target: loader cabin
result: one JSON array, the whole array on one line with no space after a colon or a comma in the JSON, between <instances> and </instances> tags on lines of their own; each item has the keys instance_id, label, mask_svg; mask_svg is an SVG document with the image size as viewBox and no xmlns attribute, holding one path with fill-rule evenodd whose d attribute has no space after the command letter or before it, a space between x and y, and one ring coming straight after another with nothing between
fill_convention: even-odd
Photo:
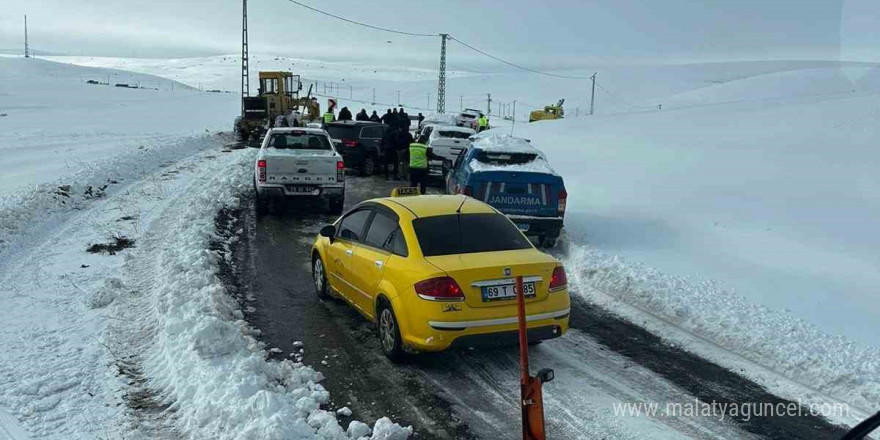
<instances>
[{"instance_id":1,"label":"loader cabin","mask_svg":"<svg viewBox=\"0 0 880 440\"><path fill-rule=\"evenodd\" d=\"M292 103L296 94L302 89L302 86L299 75L294 75L290 72L284 71L261 71L259 74L259 96L266 100L266 108L269 115L288 114L293 107Z\"/></svg>"}]
</instances>

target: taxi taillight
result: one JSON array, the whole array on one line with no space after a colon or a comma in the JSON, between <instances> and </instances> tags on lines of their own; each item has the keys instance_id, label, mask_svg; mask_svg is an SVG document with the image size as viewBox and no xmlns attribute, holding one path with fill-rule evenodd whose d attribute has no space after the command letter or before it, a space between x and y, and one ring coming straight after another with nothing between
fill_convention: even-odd
<instances>
[{"instance_id":1,"label":"taxi taillight","mask_svg":"<svg viewBox=\"0 0 880 440\"><path fill-rule=\"evenodd\" d=\"M259 182L264 183L266 182L266 170L267 164L266 160L258 160L257 164L258 170L258 178Z\"/></svg>"},{"instance_id":2,"label":"taxi taillight","mask_svg":"<svg viewBox=\"0 0 880 440\"><path fill-rule=\"evenodd\" d=\"M563 289L567 287L567 276L563 266L555 267L551 277L549 288L550 291L555 291Z\"/></svg>"},{"instance_id":3,"label":"taxi taillight","mask_svg":"<svg viewBox=\"0 0 880 440\"><path fill-rule=\"evenodd\" d=\"M414 286L416 293L422 298L427 300L442 301L456 301L463 300L464 296L461 288L453 278L446 276L442 277L433 278L416 283Z\"/></svg>"}]
</instances>

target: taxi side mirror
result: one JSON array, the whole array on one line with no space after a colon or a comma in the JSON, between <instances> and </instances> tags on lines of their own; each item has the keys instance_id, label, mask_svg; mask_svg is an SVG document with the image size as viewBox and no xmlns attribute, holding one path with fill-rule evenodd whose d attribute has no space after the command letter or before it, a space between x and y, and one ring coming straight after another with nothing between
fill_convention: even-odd
<instances>
[{"instance_id":1,"label":"taxi side mirror","mask_svg":"<svg viewBox=\"0 0 880 440\"><path fill-rule=\"evenodd\" d=\"M320 236L329 238L332 244L332 242L336 232L336 230L334 225L328 225L321 228L320 233L319 231Z\"/></svg>"}]
</instances>

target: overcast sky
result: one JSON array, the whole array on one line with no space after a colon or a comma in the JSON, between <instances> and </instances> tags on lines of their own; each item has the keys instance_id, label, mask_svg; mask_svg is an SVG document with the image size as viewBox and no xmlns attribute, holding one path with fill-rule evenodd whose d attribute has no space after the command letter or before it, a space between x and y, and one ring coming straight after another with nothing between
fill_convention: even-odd
<instances>
[{"instance_id":1,"label":"overcast sky","mask_svg":"<svg viewBox=\"0 0 880 440\"><path fill-rule=\"evenodd\" d=\"M559 0L547 2L516 0L434 0L331 1L301 0L305 3L344 16L378 25L414 32L446 32L494 54L538 68L588 67L592 64L614 62L683 62L752 59L842 59L880 62L880 0ZM32 47L44 51L74 55L92 55L150 57L176 57L240 53L241 0L47 0L29 1L1 0L4 4L0 18L0 49L15 49L23 46L22 15L28 14ZM361 28L313 12L284 0L249 0L249 17L251 52L334 60L371 60L436 65L440 38L413 38ZM453 43L449 44L451 69L500 67Z\"/></svg>"}]
</instances>

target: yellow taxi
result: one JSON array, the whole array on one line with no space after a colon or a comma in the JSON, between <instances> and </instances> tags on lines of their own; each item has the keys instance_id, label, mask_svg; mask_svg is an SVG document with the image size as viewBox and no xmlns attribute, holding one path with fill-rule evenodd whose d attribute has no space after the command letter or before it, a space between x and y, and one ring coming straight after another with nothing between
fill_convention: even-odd
<instances>
[{"instance_id":1,"label":"yellow taxi","mask_svg":"<svg viewBox=\"0 0 880 440\"><path fill-rule=\"evenodd\" d=\"M536 342L560 336L568 330L570 300L564 268L556 259L536 249L508 218L489 205L465 195L423 195L401 196L405 188L389 197L373 199L361 203L346 213L333 224L322 228L312 249L312 270L318 298L341 297L377 326L381 348L390 359L398 359L403 352L440 351L455 346L474 346L516 341L518 328L515 282L517 276L523 276L529 342Z\"/></svg>"}]
</instances>

